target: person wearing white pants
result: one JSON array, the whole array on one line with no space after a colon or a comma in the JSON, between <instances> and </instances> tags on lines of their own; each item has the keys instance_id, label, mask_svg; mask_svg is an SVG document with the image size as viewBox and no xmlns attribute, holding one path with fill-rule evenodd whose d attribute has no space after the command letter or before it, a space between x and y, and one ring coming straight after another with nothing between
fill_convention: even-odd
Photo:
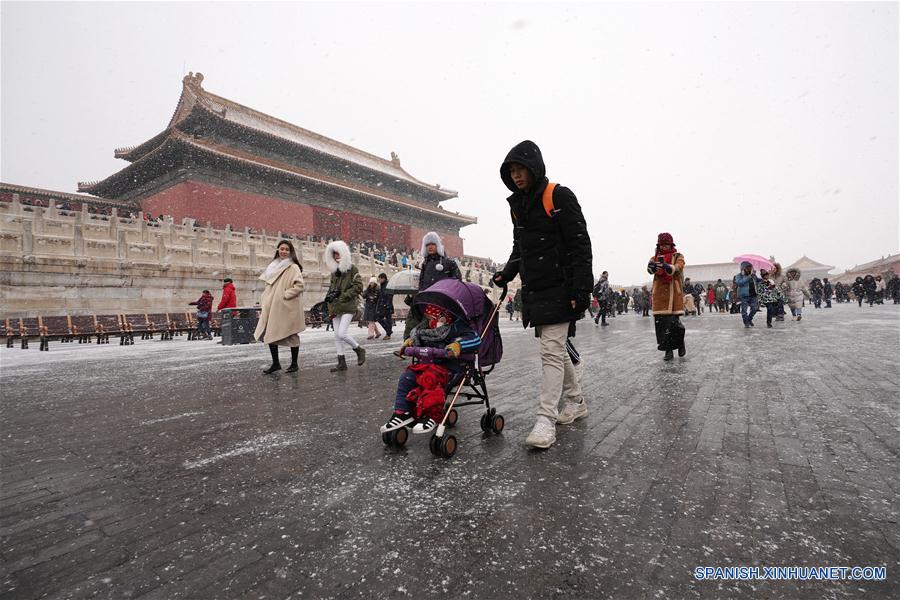
<instances>
[{"instance_id":1,"label":"person wearing white pants","mask_svg":"<svg viewBox=\"0 0 900 600\"><path fill-rule=\"evenodd\" d=\"M339 356L343 356L348 347L355 350L360 347L358 343L353 337L349 335L349 328L352 322L353 314L348 313L345 313L334 316L332 320L335 336L336 351Z\"/></svg>"},{"instance_id":2,"label":"person wearing white pants","mask_svg":"<svg viewBox=\"0 0 900 600\"><path fill-rule=\"evenodd\" d=\"M347 371L347 366L344 354L348 345L357 355L357 364L362 366L365 361L365 351L349 334L349 329L352 319L358 308L359 299L363 290L362 281L357 268L352 264L350 250L344 241L333 241L326 248L324 260L331 273L331 278L326 300L334 329L337 355L337 365L331 369L332 372Z\"/></svg>"}]
</instances>

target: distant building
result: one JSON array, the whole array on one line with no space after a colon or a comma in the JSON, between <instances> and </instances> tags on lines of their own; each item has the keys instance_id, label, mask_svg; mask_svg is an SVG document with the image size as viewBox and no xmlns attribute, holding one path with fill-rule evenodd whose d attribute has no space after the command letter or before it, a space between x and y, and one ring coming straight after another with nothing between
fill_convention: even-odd
<instances>
[{"instance_id":1,"label":"distant building","mask_svg":"<svg viewBox=\"0 0 900 600\"><path fill-rule=\"evenodd\" d=\"M723 262L721 263L693 264L688 263L685 267L684 272L684 278L690 278L692 283L715 283L719 279L726 283L730 283L733 277L737 274L739 269L738 265L733 262Z\"/></svg>"},{"instance_id":2,"label":"distant building","mask_svg":"<svg viewBox=\"0 0 900 600\"><path fill-rule=\"evenodd\" d=\"M900 254L894 254L886 257L855 266L835 278L835 282L848 283L853 282L857 276L862 277L869 274L874 275L881 275L885 278L890 278L892 273L900 276Z\"/></svg>"},{"instance_id":3,"label":"distant building","mask_svg":"<svg viewBox=\"0 0 900 600\"><path fill-rule=\"evenodd\" d=\"M78 191L105 198L129 202L136 210L172 216L177 223L186 217L221 228L230 224L235 231L248 227L258 230L376 242L394 248L419 248L423 235L431 229L440 233L449 255L463 256L460 228L477 222L475 218L444 210L439 203L457 197L456 192L418 180L403 169L397 155L384 159L203 90L203 75L190 73L183 80L183 90L170 122L159 134L136 146L117 149L114 155L132 164L100 181L78 183Z\"/></svg>"},{"instance_id":4,"label":"distant building","mask_svg":"<svg viewBox=\"0 0 900 600\"><path fill-rule=\"evenodd\" d=\"M687 264L684 271L685 278L690 278L693 283L714 283L719 279L726 283L730 283L739 270L739 266L733 262L720 262L722 263ZM815 277L832 277L827 273L835 267L812 260L805 255L790 265L783 267L784 271L792 267L801 269L801 280L808 281ZM769 260L774 260L771 256Z\"/></svg>"},{"instance_id":5,"label":"distant building","mask_svg":"<svg viewBox=\"0 0 900 600\"><path fill-rule=\"evenodd\" d=\"M833 276L828 273L836 267L823 264L811 259L804 255L799 259L790 265L782 267L785 271L791 268L796 268L800 270L801 274L801 281L808 282L815 278L821 279L826 278L831 279Z\"/></svg>"}]
</instances>

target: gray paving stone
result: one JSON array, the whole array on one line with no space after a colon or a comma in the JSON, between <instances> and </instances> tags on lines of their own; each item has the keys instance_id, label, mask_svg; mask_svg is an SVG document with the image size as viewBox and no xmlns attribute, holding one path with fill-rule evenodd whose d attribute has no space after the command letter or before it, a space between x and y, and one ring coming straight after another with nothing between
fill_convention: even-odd
<instances>
[{"instance_id":1,"label":"gray paving stone","mask_svg":"<svg viewBox=\"0 0 900 600\"><path fill-rule=\"evenodd\" d=\"M394 347L370 342L368 363L339 376L330 373L332 338L319 332L304 338L299 375L261 376L267 352L261 346L223 347L203 342L146 340L126 349L51 346L51 353L0 348L0 385L15 402L0 403L5 438L0 454L0 594L4 598L573 598L896 598L900 566L899 439L900 365L895 351L900 327L898 308L842 306L810 312L802 323L782 322L773 330L745 330L735 316L711 314L686 319L688 357L664 364L654 346L651 320L624 314L603 330L584 321L575 340L588 365L584 386L591 412L587 418L558 429L558 443L547 452L528 450L522 442L533 422L539 376L536 340L504 321L505 359L487 381L492 399L508 423L503 436L481 434L477 408L461 409L459 454L450 461L433 458L418 438L400 451L383 447L376 430L387 414L402 363L389 354ZM696 581L695 566L844 566L887 565L888 582ZM48 396L45 380L64 370L67 386ZM166 353L147 351L169 343Z\"/></svg>"}]
</instances>

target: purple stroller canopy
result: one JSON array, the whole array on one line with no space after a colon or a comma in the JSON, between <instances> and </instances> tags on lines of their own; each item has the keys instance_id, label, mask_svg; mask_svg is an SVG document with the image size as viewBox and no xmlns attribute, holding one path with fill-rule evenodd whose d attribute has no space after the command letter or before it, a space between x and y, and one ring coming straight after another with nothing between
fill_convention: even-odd
<instances>
[{"instance_id":1,"label":"purple stroller canopy","mask_svg":"<svg viewBox=\"0 0 900 600\"><path fill-rule=\"evenodd\" d=\"M503 350L500 334L498 315L493 311L495 307L480 286L455 279L443 279L415 295L414 305L431 304L439 306L468 321L482 339L478 352L478 356L481 366L488 367L501 361ZM491 323L487 321L493 316Z\"/></svg>"},{"instance_id":2,"label":"purple stroller canopy","mask_svg":"<svg viewBox=\"0 0 900 600\"><path fill-rule=\"evenodd\" d=\"M485 294L482 288L476 284L464 282L451 278L438 281L426 289L417 294L414 301L415 304L431 304L443 307L459 317L464 318L471 323L475 321L483 314L485 303Z\"/></svg>"}]
</instances>

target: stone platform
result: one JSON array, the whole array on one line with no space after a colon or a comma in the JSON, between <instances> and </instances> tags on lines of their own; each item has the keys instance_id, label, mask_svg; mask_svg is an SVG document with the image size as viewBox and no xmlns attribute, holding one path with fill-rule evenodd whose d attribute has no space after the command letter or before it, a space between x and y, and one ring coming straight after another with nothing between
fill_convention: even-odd
<instances>
[{"instance_id":1,"label":"stone platform","mask_svg":"<svg viewBox=\"0 0 900 600\"><path fill-rule=\"evenodd\" d=\"M449 461L430 455L426 435L412 439L405 450L384 448L376 429L386 419L402 362L389 354L398 343L366 342L368 363L334 376L332 337L319 329L304 333L299 375L262 376L268 353L263 345L225 347L206 341L139 341L132 347L51 344L51 352L0 348L2 471L0 478L0 598L491 598L897 598L900 563L900 423L899 307L837 305L767 329L761 314L754 329L744 329L738 316L711 314L686 319L688 356L665 364L654 345L651 319L623 314L604 329L583 320L576 341L588 364L584 385L592 412L574 425L558 427L558 443L547 451L528 450L523 443L533 421L539 375L536 339L504 319L505 359L487 381L492 400L508 422L502 436L481 434L477 408L461 409L459 453ZM885 566L885 581L697 581L693 570L699 566Z\"/></svg>"}]
</instances>

